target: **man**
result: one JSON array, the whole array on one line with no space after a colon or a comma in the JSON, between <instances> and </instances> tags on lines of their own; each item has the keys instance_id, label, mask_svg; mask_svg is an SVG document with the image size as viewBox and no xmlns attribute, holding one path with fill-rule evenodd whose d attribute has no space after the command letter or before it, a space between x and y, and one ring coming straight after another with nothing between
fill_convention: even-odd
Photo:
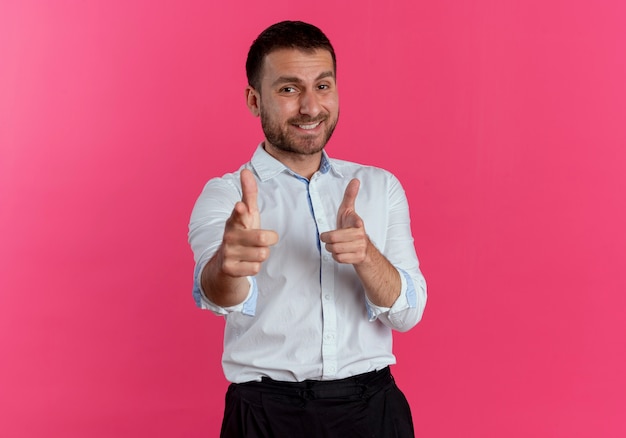
<instances>
[{"instance_id":1,"label":"man","mask_svg":"<svg viewBox=\"0 0 626 438\"><path fill-rule=\"evenodd\" d=\"M249 84L245 90L247 106L253 115L260 117L265 138L249 161L236 172L208 181L191 214L189 240L195 256L194 298L200 307L226 317L223 361L224 374L230 382L222 427L222 437L413 437L413 427L409 405L388 371L395 360L392 350L392 330L407 331L420 321L426 301L426 285L414 250L406 196L396 177L381 169L329 158L324 149L335 128L339 114L335 55L332 45L319 29L307 23L286 21L274 25L263 31L250 47L246 67Z\"/></svg>"}]
</instances>

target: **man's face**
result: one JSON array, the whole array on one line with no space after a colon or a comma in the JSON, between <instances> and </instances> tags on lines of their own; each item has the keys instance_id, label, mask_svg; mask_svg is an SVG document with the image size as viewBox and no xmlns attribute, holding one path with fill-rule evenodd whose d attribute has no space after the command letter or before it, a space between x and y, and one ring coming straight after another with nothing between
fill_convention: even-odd
<instances>
[{"instance_id":1,"label":"man's face","mask_svg":"<svg viewBox=\"0 0 626 438\"><path fill-rule=\"evenodd\" d=\"M320 152L330 138L338 120L339 107L334 68L331 55L328 51L320 49L310 52L305 52L295 49L280 49L265 56L262 73L260 96L258 102L262 126L269 148L273 147L281 151L301 155L312 155Z\"/></svg>"}]
</instances>

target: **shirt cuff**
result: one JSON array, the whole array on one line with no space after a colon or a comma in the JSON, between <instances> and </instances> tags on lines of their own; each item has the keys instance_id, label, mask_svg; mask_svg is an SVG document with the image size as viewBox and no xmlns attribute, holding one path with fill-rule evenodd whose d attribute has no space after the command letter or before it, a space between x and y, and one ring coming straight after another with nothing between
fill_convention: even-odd
<instances>
[{"instance_id":1,"label":"shirt cuff","mask_svg":"<svg viewBox=\"0 0 626 438\"><path fill-rule=\"evenodd\" d=\"M205 264L198 264L194 272L193 297L195 302L198 307L204 310L209 310L218 315L226 315L233 312L240 312L251 317L255 315L258 290L256 278L250 276L246 277L250 285L248 293L245 299L242 303L232 306L224 307L216 305L209 300L202 289L200 277Z\"/></svg>"},{"instance_id":2,"label":"shirt cuff","mask_svg":"<svg viewBox=\"0 0 626 438\"><path fill-rule=\"evenodd\" d=\"M417 301L416 291L412 280L408 273L400 269L396 268L400 275L401 283L401 289L400 294L391 307L378 306L372 303L366 295L366 305L369 321L374 321L382 314L387 314L391 317L392 315L410 308L416 307Z\"/></svg>"}]
</instances>

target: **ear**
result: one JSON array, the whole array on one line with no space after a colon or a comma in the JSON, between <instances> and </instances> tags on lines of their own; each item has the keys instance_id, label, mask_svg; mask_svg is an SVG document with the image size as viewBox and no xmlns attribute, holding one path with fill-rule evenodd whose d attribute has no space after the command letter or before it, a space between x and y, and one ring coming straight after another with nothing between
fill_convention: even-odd
<instances>
[{"instance_id":1,"label":"ear","mask_svg":"<svg viewBox=\"0 0 626 438\"><path fill-rule=\"evenodd\" d=\"M260 114L260 95L252 86L248 85L245 90L246 98L246 103L250 112L257 118Z\"/></svg>"}]
</instances>

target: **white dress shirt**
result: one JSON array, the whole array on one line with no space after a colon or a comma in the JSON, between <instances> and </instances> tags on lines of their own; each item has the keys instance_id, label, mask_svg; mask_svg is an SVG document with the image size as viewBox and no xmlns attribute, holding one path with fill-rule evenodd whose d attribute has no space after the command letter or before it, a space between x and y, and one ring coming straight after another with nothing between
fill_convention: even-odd
<instances>
[{"instance_id":1,"label":"white dress shirt","mask_svg":"<svg viewBox=\"0 0 626 438\"><path fill-rule=\"evenodd\" d=\"M308 180L294 173L270 155L259 145L250 161L237 171L208 181L194 207L189 226L189 240L196 264L194 275L194 297L198 306L226 317L222 363L226 379L235 383L259 380L265 376L281 381L324 380L339 379L379 369L396 362L392 347L392 330L407 331L420 321L426 302L426 283L420 271L411 233L409 212L405 194L398 180L386 170L328 158L324 152L320 169ZM238 305L226 308L210 303L201 289L199 274L221 244L225 222L242 196L239 173L244 167L253 171L257 180L261 228L275 230L280 237L258 275L249 278L250 288L246 301ZM399 272L402 286L400 295L391 308L379 307L369 302L353 266L336 262L320 241L319 234L335 229L337 213L348 182L357 177L361 183L355 206L356 212L363 219L369 239Z\"/></svg>"}]
</instances>

